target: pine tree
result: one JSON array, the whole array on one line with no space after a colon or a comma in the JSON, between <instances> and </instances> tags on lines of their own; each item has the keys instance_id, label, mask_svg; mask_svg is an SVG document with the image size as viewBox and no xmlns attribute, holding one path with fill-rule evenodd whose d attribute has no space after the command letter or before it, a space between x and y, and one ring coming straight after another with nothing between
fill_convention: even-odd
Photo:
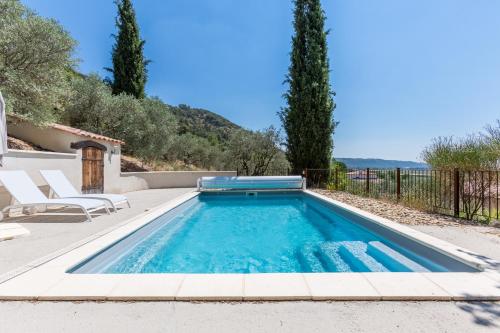
<instances>
[{"instance_id":1,"label":"pine tree","mask_svg":"<svg viewBox=\"0 0 500 333\"><path fill-rule=\"evenodd\" d=\"M135 16L135 12L132 5L131 0L117 0L116 3L118 10L118 15L116 19L116 25L118 29L118 33L115 37L115 44L113 47L112 55L113 69L107 69L113 73L113 80L111 84L114 95L124 92L138 98L145 98L145 86L147 78L147 65L149 61L144 59L143 50L145 41L140 39L139 28Z\"/></svg>"},{"instance_id":2,"label":"pine tree","mask_svg":"<svg viewBox=\"0 0 500 333\"><path fill-rule=\"evenodd\" d=\"M288 90L284 96L288 105L279 113L287 136L287 157L295 172L300 172L306 168L329 168L331 160L333 141L332 137L335 125L333 121L333 112L335 105L329 81L329 62L327 52L327 33L324 29L325 16L319 0L295 0L294 23L295 34L292 38L292 50L290 56L291 62L286 80Z\"/></svg>"}]
</instances>

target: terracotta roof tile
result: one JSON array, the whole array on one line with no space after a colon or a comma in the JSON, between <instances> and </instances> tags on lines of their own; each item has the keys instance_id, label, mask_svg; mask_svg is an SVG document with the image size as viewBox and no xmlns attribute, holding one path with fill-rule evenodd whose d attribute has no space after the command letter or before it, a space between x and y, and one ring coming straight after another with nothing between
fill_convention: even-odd
<instances>
[{"instance_id":1,"label":"terracotta roof tile","mask_svg":"<svg viewBox=\"0 0 500 333\"><path fill-rule=\"evenodd\" d=\"M126 142L101 135L86 131L68 126L60 124L51 124L50 127L73 134L81 136L83 136L91 138L98 140L107 141L120 144L124 144Z\"/></svg>"},{"instance_id":2,"label":"terracotta roof tile","mask_svg":"<svg viewBox=\"0 0 500 333\"><path fill-rule=\"evenodd\" d=\"M126 144L123 141L94 133L75 128L60 124L55 123L48 125L49 127L73 134L87 137L92 138L97 140L101 140L121 144ZM23 122L25 121L30 122L24 117L19 115L13 114L7 114L7 118L10 120L20 121Z\"/></svg>"}]
</instances>

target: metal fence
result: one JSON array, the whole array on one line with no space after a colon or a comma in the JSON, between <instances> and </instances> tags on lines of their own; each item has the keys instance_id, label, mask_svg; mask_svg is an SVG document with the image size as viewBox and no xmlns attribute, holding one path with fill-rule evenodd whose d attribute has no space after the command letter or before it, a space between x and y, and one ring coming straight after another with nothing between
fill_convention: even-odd
<instances>
[{"instance_id":1,"label":"metal fence","mask_svg":"<svg viewBox=\"0 0 500 333\"><path fill-rule=\"evenodd\" d=\"M500 216L500 190L499 171L490 171L476 170L472 171L450 170L402 169L368 169L308 169L304 172L307 179L307 188L317 188L342 191L360 195L391 200L410 206L463 218L487 221L494 219L498 220Z\"/></svg>"}]
</instances>

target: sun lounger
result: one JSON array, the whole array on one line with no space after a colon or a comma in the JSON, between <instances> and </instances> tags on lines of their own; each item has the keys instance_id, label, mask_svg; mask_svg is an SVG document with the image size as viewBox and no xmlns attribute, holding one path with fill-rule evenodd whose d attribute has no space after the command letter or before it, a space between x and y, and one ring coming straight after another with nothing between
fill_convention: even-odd
<instances>
[{"instance_id":1,"label":"sun lounger","mask_svg":"<svg viewBox=\"0 0 500 333\"><path fill-rule=\"evenodd\" d=\"M62 206L70 208L80 208L86 216L88 221L92 221L90 213L99 210L104 209L108 215L109 214L109 210L104 202L100 200L76 198L70 198L48 199L41 191L31 179L25 171L18 170L20 171L0 171L0 181L6 189L12 196L15 201L16 202L2 209L2 218L4 213L10 209L16 208L33 207L42 205L47 206Z\"/></svg>"},{"instance_id":2,"label":"sun lounger","mask_svg":"<svg viewBox=\"0 0 500 333\"><path fill-rule=\"evenodd\" d=\"M42 176L55 194L60 198L81 198L103 200L111 206L116 213L117 211L116 206L123 204L127 204L130 208L130 204L128 200L125 196L117 194L83 194L79 193L67 178L61 170L39 170Z\"/></svg>"}]
</instances>

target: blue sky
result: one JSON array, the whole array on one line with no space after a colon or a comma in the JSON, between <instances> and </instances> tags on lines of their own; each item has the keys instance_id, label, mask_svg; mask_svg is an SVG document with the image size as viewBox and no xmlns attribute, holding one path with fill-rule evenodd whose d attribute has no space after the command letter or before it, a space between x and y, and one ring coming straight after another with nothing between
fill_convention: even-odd
<instances>
[{"instance_id":1,"label":"blue sky","mask_svg":"<svg viewBox=\"0 0 500 333\"><path fill-rule=\"evenodd\" d=\"M417 160L422 149L436 136L463 135L479 131L500 116L500 0L412 0L324 0L323 4L328 20L332 87L337 92L335 118L340 124L334 137L335 145L334 155L340 157L370 157ZM281 126L276 113L284 103L282 96L285 88L282 84L289 62L292 10L290 0L158 0L136 1L135 5L142 36L146 40L145 53L151 61L147 94L161 97L167 103L176 105L182 103L214 111L247 128L260 129L270 125ZM112 0L22 0L41 15L57 19L79 43L76 56L81 59L80 70L85 73L98 72L105 76L104 67L109 66L116 8Z\"/></svg>"}]
</instances>

